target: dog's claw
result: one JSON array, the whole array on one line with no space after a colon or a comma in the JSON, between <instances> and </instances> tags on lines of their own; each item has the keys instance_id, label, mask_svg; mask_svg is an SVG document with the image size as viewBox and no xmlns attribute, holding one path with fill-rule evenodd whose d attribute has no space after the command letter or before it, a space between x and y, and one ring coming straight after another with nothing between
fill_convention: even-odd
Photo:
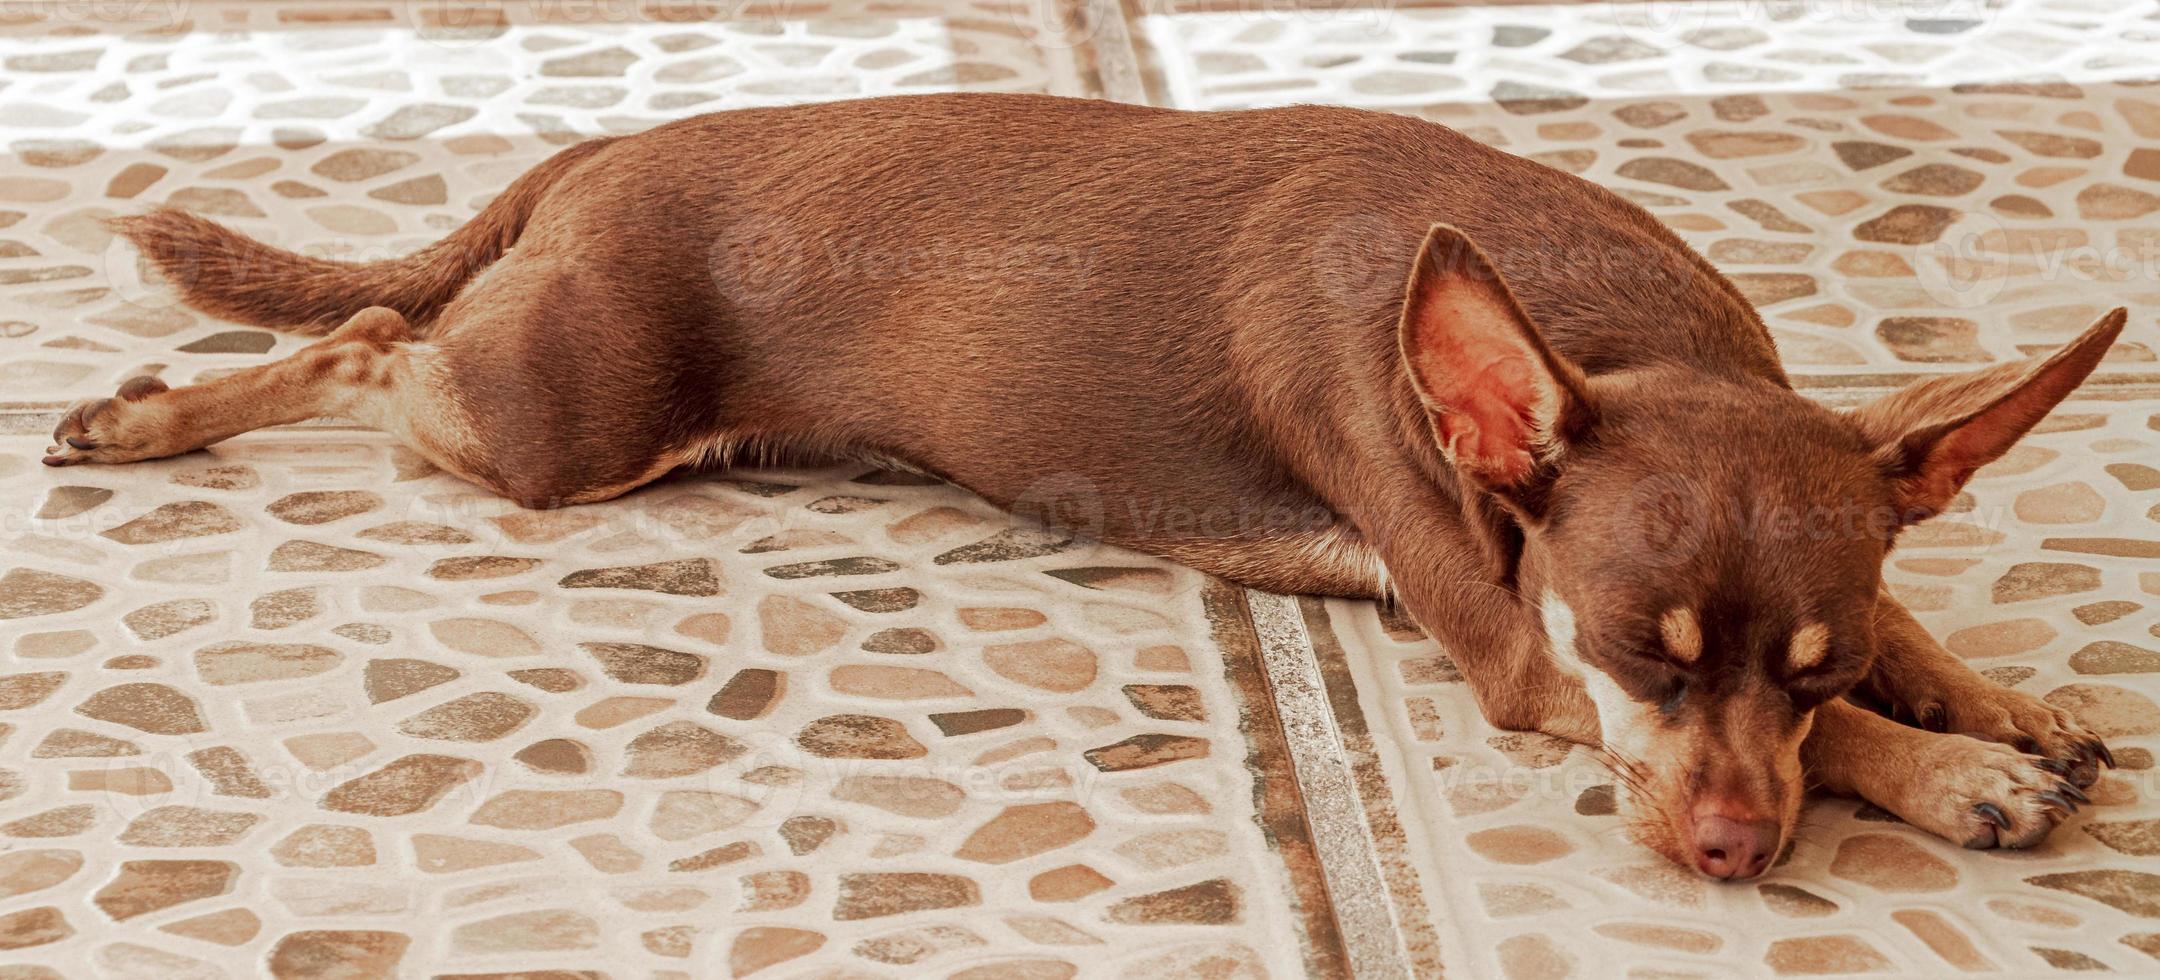
<instances>
[{"instance_id":1,"label":"dog's claw","mask_svg":"<svg viewBox=\"0 0 2160 980\"><path fill-rule=\"evenodd\" d=\"M2087 794L2068 782L2060 782L2056 791L2080 804L2091 804L2091 799Z\"/></svg>"},{"instance_id":2,"label":"dog's claw","mask_svg":"<svg viewBox=\"0 0 2160 980\"><path fill-rule=\"evenodd\" d=\"M2062 794L2054 791L2045 791L2035 794L2038 799L2066 813L2077 813L2079 808L2078 804Z\"/></svg>"},{"instance_id":3,"label":"dog's claw","mask_svg":"<svg viewBox=\"0 0 2160 980\"><path fill-rule=\"evenodd\" d=\"M2001 830L2009 830L2012 825L2011 820L2003 810L1995 804L1990 802L1981 802L1973 805L1973 811Z\"/></svg>"},{"instance_id":4,"label":"dog's claw","mask_svg":"<svg viewBox=\"0 0 2160 980\"><path fill-rule=\"evenodd\" d=\"M2094 740L2090 747L2093 754L2110 769L2117 769L2117 763L2111 752L2103 742Z\"/></svg>"},{"instance_id":5,"label":"dog's claw","mask_svg":"<svg viewBox=\"0 0 2160 980\"><path fill-rule=\"evenodd\" d=\"M2061 760L2049 758L2036 759L2033 764L2037 767L2059 777L2067 777L2071 775L2073 768L2072 764Z\"/></svg>"},{"instance_id":6,"label":"dog's claw","mask_svg":"<svg viewBox=\"0 0 2160 980\"><path fill-rule=\"evenodd\" d=\"M96 448L96 444L84 438L76 436L68 436L65 441L68 445L79 450L92 450Z\"/></svg>"}]
</instances>

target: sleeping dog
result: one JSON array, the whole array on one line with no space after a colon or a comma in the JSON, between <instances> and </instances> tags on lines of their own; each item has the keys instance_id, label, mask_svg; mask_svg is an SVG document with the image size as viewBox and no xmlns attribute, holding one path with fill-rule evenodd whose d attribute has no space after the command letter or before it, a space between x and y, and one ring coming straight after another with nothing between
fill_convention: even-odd
<instances>
[{"instance_id":1,"label":"sleeping dog","mask_svg":"<svg viewBox=\"0 0 2160 980\"><path fill-rule=\"evenodd\" d=\"M717 113L567 148L527 173L449 238L398 259L357 265L286 253L176 210L115 221L189 304L216 317L322 336L289 358L188 387L140 377L65 413L48 464L120 463L183 453L256 428L335 414L387 431L442 468L532 508L608 500L683 466L778 456L876 459L941 477L997 503L1264 590L1393 598L1452 653L1490 721L1600 747L1616 772L1633 835L1670 859L1720 879L1760 875L1787 843L1807 785L1860 796L1918 826L1970 847L2031 846L2081 802L2108 750L2060 709L1983 679L1938 645L1882 587L1881 566L1902 529L1947 509L1974 471L2003 454L2091 372L2126 322L2119 308L2044 360L1931 379L1846 413L1795 394L1760 317L1736 289L1648 214L1606 190L1413 118L1322 106L1200 114L1052 97L975 95L909 97Z\"/></svg>"}]
</instances>

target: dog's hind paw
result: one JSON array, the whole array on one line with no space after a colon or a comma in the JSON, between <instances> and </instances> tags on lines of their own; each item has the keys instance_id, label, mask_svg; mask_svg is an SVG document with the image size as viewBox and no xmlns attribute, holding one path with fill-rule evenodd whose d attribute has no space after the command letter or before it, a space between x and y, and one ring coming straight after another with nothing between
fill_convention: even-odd
<instances>
[{"instance_id":1,"label":"dog's hind paw","mask_svg":"<svg viewBox=\"0 0 2160 980\"><path fill-rule=\"evenodd\" d=\"M172 454L155 443L163 442L160 420L149 418L148 400L169 390L166 382L151 376L139 376L122 383L113 397L90 399L77 402L64 412L53 433L53 442L42 462L49 466L127 462Z\"/></svg>"}]
</instances>

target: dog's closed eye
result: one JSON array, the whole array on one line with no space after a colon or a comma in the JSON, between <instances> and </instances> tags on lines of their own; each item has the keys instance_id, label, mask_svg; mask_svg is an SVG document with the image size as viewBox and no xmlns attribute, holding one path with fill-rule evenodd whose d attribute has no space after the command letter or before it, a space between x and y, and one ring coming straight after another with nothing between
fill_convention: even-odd
<instances>
[{"instance_id":1,"label":"dog's closed eye","mask_svg":"<svg viewBox=\"0 0 2160 980\"><path fill-rule=\"evenodd\" d=\"M1866 663L1856 658L1841 657L1832 652L1803 670L1787 669L1780 681L1780 686L1800 710L1805 710L1842 695L1857 683L1866 670Z\"/></svg>"},{"instance_id":2,"label":"dog's closed eye","mask_svg":"<svg viewBox=\"0 0 2160 980\"><path fill-rule=\"evenodd\" d=\"M1619 683L1628 696L1636 701L1657 706L1662 713L1670 714L1679 708L1694 680L1688 665L1679 662L1655 643L1619 646L1606 663L1608 671Z\"/></svg>"},{"instance_id":3,"label":"dog's closed eye","mask_svg":"<svg viewBox=\"0 0 2160 980\"><path fill-rule=\"evenodd\" d=\"M1665 693L1659 700L1658 708L1661 713L1668 716L1675 714L1687 696L1690 686L1685 676L1676 674L1666 685Z\"/></svg>"}]
</instances>

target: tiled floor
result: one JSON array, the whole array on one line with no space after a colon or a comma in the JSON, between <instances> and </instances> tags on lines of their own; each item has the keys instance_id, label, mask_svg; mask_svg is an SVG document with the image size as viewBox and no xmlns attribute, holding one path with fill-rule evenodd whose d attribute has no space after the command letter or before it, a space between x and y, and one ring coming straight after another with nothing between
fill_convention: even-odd
<instances>
[{"instance_id":1,"label":"tiled floor","mask_svg":"<svg viewBox=\"0 0 2160 980\"><path fill-rule=\"evenodd\" d=\"M2152 971L2160 954L2159 797L2160 597L2160 332L2160 89L2151 87L2160 7L2112 0L1950 0L1929 4L1602 3L1329 9L1211 3L1070 6L1012 2L241 3L11 5L0 20L0 636L0 963L0 977L497 974L546 968L608 975L1193 975L1724 976L1750 973ZM392 254L436 237L558 144L708 109L956 87L1109 96L1203 109L1324 100L1420 114L1629 193L1702 249L1761 303L1803 388L1845 405L1922 374L2046 350L2111 305L2132 307L2132 330L2086 396L1973 486L1973 507L1914 537L1889 575L1960 656L2084 715L2126 764L2044 849L1968 854L1841 801L1816 805L1790 862L1760 884L1715 888L1658 863L1615 830L1606 776L1582 750L1485 726L1441 651L1365 604L1252 597L1161 561L1023 532L957 490L855 471L684 477L607 506L525 515L415 463L379 436L328 427L267 432L161 464L46 472L34 462L58 405L148 371L180 383L285 352L295 341L174 308L94 222L152 201L182 203L279 243L350 257Z\"/></svg>"}]
</instances>

